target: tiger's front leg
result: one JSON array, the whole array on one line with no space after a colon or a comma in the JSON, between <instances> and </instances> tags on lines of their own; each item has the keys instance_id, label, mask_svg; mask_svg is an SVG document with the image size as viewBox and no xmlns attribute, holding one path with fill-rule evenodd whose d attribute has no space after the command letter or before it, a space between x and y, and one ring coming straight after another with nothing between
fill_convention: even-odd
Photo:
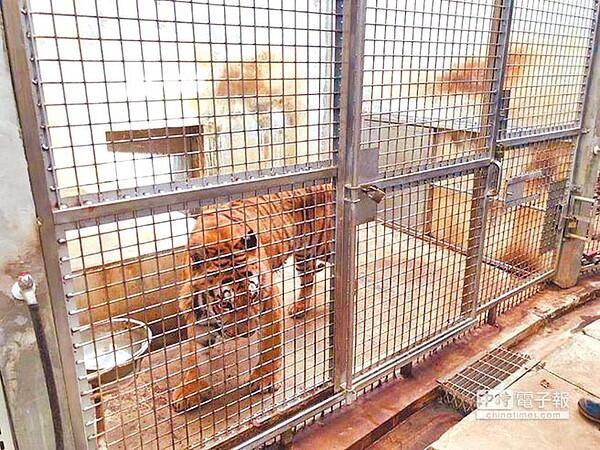
<instances>
[{"instance_id":1,"label":"tiger's front leg","mask_svg":"<svg viewBox=\"0 0 600 450\"><path fill-rule=\"evenodd\" d=\"M192 327L189 327L188 339L190 339L188 346L188 353L183 360L183 379L180 385L173 391L172 402L173 408L180 413L198 406L203 396L206 396L209 389L208 383L201 377L196 354L197 350L196 340L193 333Z\"/></svg>"},{"instance_id":2,"label":"tiger's front leg","mask_svg":"<svg viewBox=\"0 0 600 450\"><path fill-rule=\"evenodd\" d=\"M296 269L300 276L301 284L299 295L292 305L288 308L288 313L290 316L298 318L305 314L307 309L311 306L314 294L314 282L317 265L314 259L305 260L300 258L299 256L296 256Z\"/></svg>"},{"instance_id":3,"label":"tiger's front leg","mask_svg":"<svg viewBox=\"0 0 600 450\"><path fill-rule=\"evenodd\" d=\"M206 380L201 376L197 354L199 349L195 327L195 316L193 310L193 298L190 284L187 283L181 288L179 309L182 313L181 317L185 324L187 343L186 353L182 357L182 368L183 374L182 381L173 392L171 400L172 405L175 410L180 413L198 406L202 398L207 396L209 390L209 386Z\"/></svg>"},{"instance_id":4,"label":"tiger's front leg","mask_svg":"<svg viewBox=\"0 0 600 450\"><path fill-rule=\"evenodd\" d=\"M281 309L281 301L279 289L276 285L271 284L262 294L267 297L263 310L260 316L260 337L259 350L260 354L258 363L250 375L251 391L269 391L278 389L278 379L281 366L282 346L282 323L283 319Z\"/></svg>"}]
</instances>

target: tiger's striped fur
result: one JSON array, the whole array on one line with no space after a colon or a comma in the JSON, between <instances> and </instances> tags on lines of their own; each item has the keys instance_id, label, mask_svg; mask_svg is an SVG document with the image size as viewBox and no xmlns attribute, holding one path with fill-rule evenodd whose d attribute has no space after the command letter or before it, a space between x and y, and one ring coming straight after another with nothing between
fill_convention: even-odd
<instances>
[{"instance_id":1,"label":"tiger's striped fur","mask_svg":"<svg viewBox=\"0 0 600 450\"><path fill-rule=\"evenodd\" d=\"M313 295L315 273L323 268L333 253L333 197L331 184L326 184L286 191L230 202L203 209L196 222L188 243L188 261L184 284L181 289L179 309L187 328L192 360L187 361L183 384L174 392L174 405L178 412L197 405L200 392L208 387L196 374L195 351L199 341L194 338L198 324L202 322L227 337L246 336L258 328L261 332L259 367L251 373L253 388L266 388L275 384L275 373L281 360L281 328L282 320L280 292L273 280L273 272L281 267L291 255L294 259L301 282L300 293L288 312L294 316L304 313Z\"/></svg>"}]
</instances>

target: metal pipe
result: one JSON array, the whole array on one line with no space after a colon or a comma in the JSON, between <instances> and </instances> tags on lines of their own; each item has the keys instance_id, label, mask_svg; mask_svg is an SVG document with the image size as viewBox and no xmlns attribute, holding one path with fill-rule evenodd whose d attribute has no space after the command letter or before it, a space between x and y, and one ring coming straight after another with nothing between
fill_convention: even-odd
<instances>
[{"instance_id":1,"label":"metal pipe","mask_svg":"<svg viewBox=\"0 0 600 450\"><path fill-rule=\"evenodd\" d=\"M29 309L44 375L49 401L53 425L56 450L64 450L64 438L62 428L62 423L59 399L48 346L43 324L39 310L39 305L35 293L36 286L32 276L28 273L22 273L18 275L18 280L13 289L13 294L17 299L25 301Z\"/></svg>"},{"instance_id":2,"label":"metal pipe","mask_svg":"<svg viewBox=\"0 0 600 450\"><path fill-rule=\"evenodd\" d=\"M78 391L77 371L73 359L73 351L65 302L65 295L55 236L55 225L52 211L58 200L56 193L49 191L48 187L54 185L53 175L45 169L51 162L47 129L43 120L43 112L38 71L36 60L35 46L31 39L32 33L31 18L24 1L5 1L0 3L4 24L6 41L14 90L21 127L20 129L27 159L30 183L36 209L36 213L40 223L39 231L53 316L59 348L70 418L69 432L72 430L75 447L79 449L87 447L81 403L81 397Z\"/></svg>"},{"instance_id":3,"label":"metal pipe","mask_svg":"<svg viewBox=\"0 0 600 450\"><path fill-rule=\"evenodd\" d=\"M143 199L153 195L177 196L184 192L195 189L215 188L221 186L237 186L242 190L240 194L260 189L261 182L268 183L271 178L285 176L298 177L298 182L304 181L308 174L317 171L331 169L330 161L325 162L317 161L303 164L292 164L281 167L273 167L268 170L250 170L243 172L236 172L229 174L206 176L199 178L192 178L187 181L179 181L164 183L158 183L145 186L138 186L131 188L121 188L117 190L104 190L96 193L75 195L61 198L58 212L68 208L98 206L109 202L126 199ZM171 203L176 203L177 199L171 199ZM251 188L253 182L258 188Z\"/></svg>"},{"instance_id":4,"label":"metal pipe","mask_svg":"<svg viewBox=\"0 0 600 450\"><path fill-rule=\"evenodd\" d=\"M232 184L220 184L190 188L186 190L162 193L134 198L125 198L96 204L74 207L62 210L56 210L53 214L57 225L128 213L135 209L138 215L146 208L151 215L151 208L155 208L177 204L205 201L209 204L214 204L215 199L222 198L229 200L234 196L241 198L243 194L251 192L256 194L267 193L269 189L298 183L331 178L336 175L337 171L336 167L329 167L302 172L282 174L266 178L239 181Z\"/></svg>"},{"instance_id":5,"label":"metal pipe","mask_svg":"<svg viewBox=\"0 0 600 450\"><path fill-rule=\"evenodd\" d=\"M428 180L433 180L439 177L449 177L461 174L470 171L489 167L492 161L491 158L481 158L466 162L462 162L458 160L448 163L447 161L443 166L417 171L419 172L409 173L383 178L374 182L381 189L392 187L396 188L421 182Z\"/></svg>"}]
</instances>

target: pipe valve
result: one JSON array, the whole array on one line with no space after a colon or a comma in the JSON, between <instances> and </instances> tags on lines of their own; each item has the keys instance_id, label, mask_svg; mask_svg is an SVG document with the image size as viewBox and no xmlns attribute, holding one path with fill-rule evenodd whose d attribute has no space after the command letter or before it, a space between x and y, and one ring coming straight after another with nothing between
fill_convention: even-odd
<instances>
[{"instance_id":1,"label":"pipe valve","mask_svg":"<svg viewBox=\"0 0 600 450\"><path fill-rule=\"evenodd\" d=\"M18 280L13 286L11 291L13 296L15 299L25 301L28 305L32 305L37 304L37 300L35 294L36 289L36 285L33 278L31 274L27 272L23 272L18 275Z\"/></svg>"}]
</instances>

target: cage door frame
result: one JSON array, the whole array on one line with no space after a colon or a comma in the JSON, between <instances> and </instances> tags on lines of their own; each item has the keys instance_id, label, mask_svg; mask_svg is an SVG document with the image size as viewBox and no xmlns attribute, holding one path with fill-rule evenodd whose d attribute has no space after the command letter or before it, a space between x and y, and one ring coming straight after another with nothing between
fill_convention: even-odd
<instances>
[{"instance_id":1,"label":"cage door frame","mask_svg":"<svg viewBox=\"0 0 600 450\"><path fill-rule=\"evenodd\" d=\"M488 204L488 196L495 182L490 175L502 119L502 92L508 49L513 0L495 0L494 4L486 72L491 74L489 85L485 91L489 93L488 107L481 114L482 121L479 128L485 147L485 152L479 160L464 161L459 159L427 170L419 170L414 173L373 180L373 185L378 188L401 186L418 179L424 180L477 168L473 189L484 193L480 196L473 195L470 211L467 246L466 268L462 276L464 280L461 311L463 319L458 325L428 340L420 346L373 367L363 374L353 376L353 356L356 351L353 327L356 296L357 218L360 201L370 201L362 193L359 183L362 168L359 164L362 103L362 89L363 71L354 69L364 66L365 12L366 3L352 1L345 15L342 97L340 164L338 184L338 234L336 244L339 249L337 254L336 303L344 308L336 307L337 357L335 361L336 374L334 378L336 389L347 391L346 399L350 402L355 398L358 391L393 371L400 366L405 366L423 354L474 325L476 320ZM353 104L358 113L348 106Z\"/></svg>"}]
</instances>

